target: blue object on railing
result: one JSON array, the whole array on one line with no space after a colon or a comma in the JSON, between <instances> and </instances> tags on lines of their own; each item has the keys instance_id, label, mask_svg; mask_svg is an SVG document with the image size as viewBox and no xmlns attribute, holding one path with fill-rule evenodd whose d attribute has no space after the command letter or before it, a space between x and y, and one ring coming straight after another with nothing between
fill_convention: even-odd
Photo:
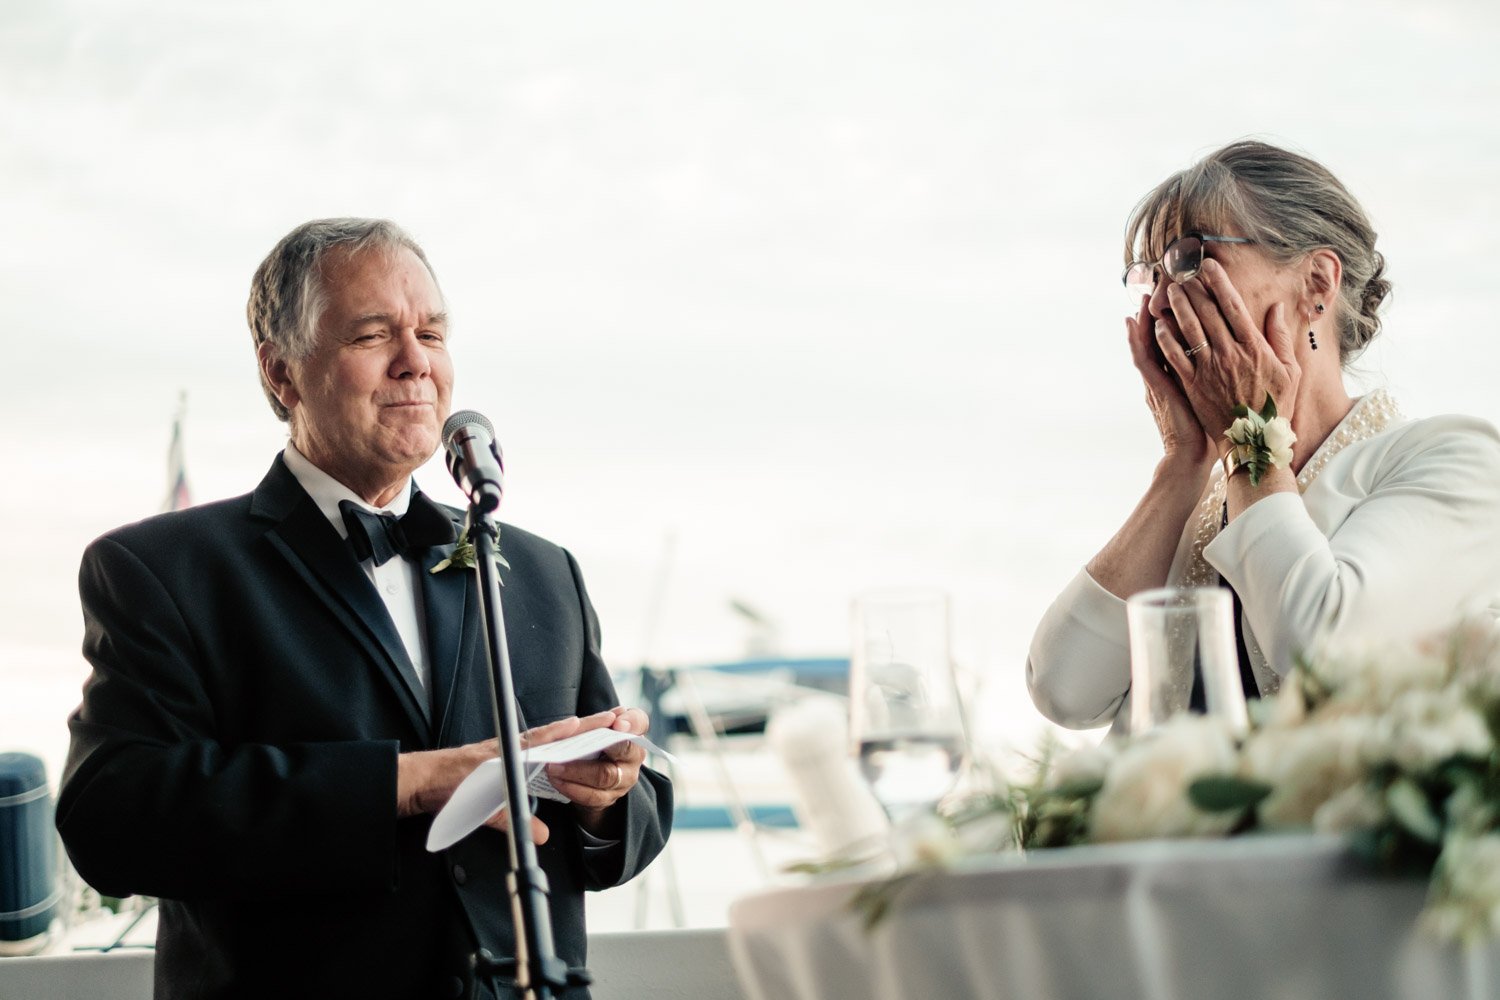
<instances>
[{"instance_id":1,"label":"blue object on railing","mask_svg":"<svg viewBox=\"0 0 1500 1000\"><path fill-rule=\"evenodd\" d=\"M40 947L60 904L62 892L58 883L53 808L43 762L32 754L4 753L0 755L0 954L26 952L33 946Z\"/></svg>"},{"instance_id":2,"label":"blue object on railing","mask_svg":"<svg viewBox=\"0 0 1500 1000\"><path fill-rule=\"evenodd\" d=\"M731 830L736 828L732 814L726 806L716 805L688 806L678 805L674 808L673 831L689 829L706 830ZM745 807L748 817L757 827L770 827L784 829L794 829L800 827L795 813L790 806L774 804L752 804Z\"/></svg>"}]
</instances>

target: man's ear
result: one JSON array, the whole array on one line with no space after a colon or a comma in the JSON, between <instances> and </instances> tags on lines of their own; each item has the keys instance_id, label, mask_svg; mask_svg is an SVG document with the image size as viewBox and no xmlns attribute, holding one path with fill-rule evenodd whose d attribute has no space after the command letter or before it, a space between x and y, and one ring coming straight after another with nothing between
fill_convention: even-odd
<instances>
[{"instance_id":1,"label":"man's ear","mask_svg":"<svg viewBox=\"0 0 1500 1000\"><path fill-rule=\"evenodd\" d=\"M277 346L269 341L260 343L257 352L258 360L264 380L280 403L290 412L300 400L300 396L294 384L288 364L282 357Z\"/></svg>"},{"instance_id":2,"label":"man's ear","mask_svg":"<svg viewBox=\"0 0 1500 1000\"><path fill-rule=\"evenodd\" d=\"M1327 248L1321 248L1312 252L1307 259L1309 291L1315 301L1331 307L1337 298L1342 278L1342 262L1337 253Z\"/></svg>"}]
</instances>

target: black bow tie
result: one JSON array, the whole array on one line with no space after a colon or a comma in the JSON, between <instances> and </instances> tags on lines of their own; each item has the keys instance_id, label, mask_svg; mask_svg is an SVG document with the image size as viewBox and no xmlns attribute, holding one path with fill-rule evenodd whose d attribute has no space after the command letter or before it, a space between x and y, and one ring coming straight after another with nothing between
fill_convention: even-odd
<instances>
[{"instance_id":1,"label":"black bow tie","mask_svg":"<svg viewBox=\"0 0 1500 1000\"><path fill-rule=\"evenodd\" d=\"M377 567L395 556L405 556L417 550L457 541L457 532L449 514L423 494L413 493L407 513L399 519L391 513L376 514L351 501L340 501L339 507L349 534L348 541L358 560L372 559Z\"/></svg>"}]
</instances>

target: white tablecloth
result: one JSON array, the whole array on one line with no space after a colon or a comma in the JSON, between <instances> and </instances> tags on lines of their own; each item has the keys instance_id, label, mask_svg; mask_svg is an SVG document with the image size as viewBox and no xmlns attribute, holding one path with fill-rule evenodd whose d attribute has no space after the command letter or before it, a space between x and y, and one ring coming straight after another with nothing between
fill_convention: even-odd
<instances>
[{"instance_id":1,"label":"white tablecloth","mask_svg":"<svg viewBox=\"0 0 1500 1000\"><path fill-rule=\"evenodd\" d=\"M1224 841L1166 841L1032 853L1028 858L995 859L921 877L905 886L887 917L869 932L849 906L857 881L770 892L739 900L731 910L730 946L742 984L752 1000L891 1000L913 998L1192 1000L1200 998L1461 1000L1500 997L1500 949L1490 945L1468 949L1436 943L1415 926L1426 892L1425 881L1378 878L1350 857L1338 840L1309 837L1263 837Z\"/></svg>"}]
</instances>

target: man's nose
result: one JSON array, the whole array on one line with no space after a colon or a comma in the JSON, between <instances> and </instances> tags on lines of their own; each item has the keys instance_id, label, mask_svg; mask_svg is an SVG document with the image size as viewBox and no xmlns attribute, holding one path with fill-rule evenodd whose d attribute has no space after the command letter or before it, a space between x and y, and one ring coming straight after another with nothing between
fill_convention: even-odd
<instances>
[{"instance_id":1,"label":"man's nose","mask_svg":"<svg viewBox=\"0 0 1500 1000\"><path fill-rule=\"evenodd\" d=\"M425 377L430 371L430 361L426 348L418 338L415 328L409 328L402 331L397 341L398 349L392 360L390 374L392 378Z\"/></svg>"}]
</instances>

